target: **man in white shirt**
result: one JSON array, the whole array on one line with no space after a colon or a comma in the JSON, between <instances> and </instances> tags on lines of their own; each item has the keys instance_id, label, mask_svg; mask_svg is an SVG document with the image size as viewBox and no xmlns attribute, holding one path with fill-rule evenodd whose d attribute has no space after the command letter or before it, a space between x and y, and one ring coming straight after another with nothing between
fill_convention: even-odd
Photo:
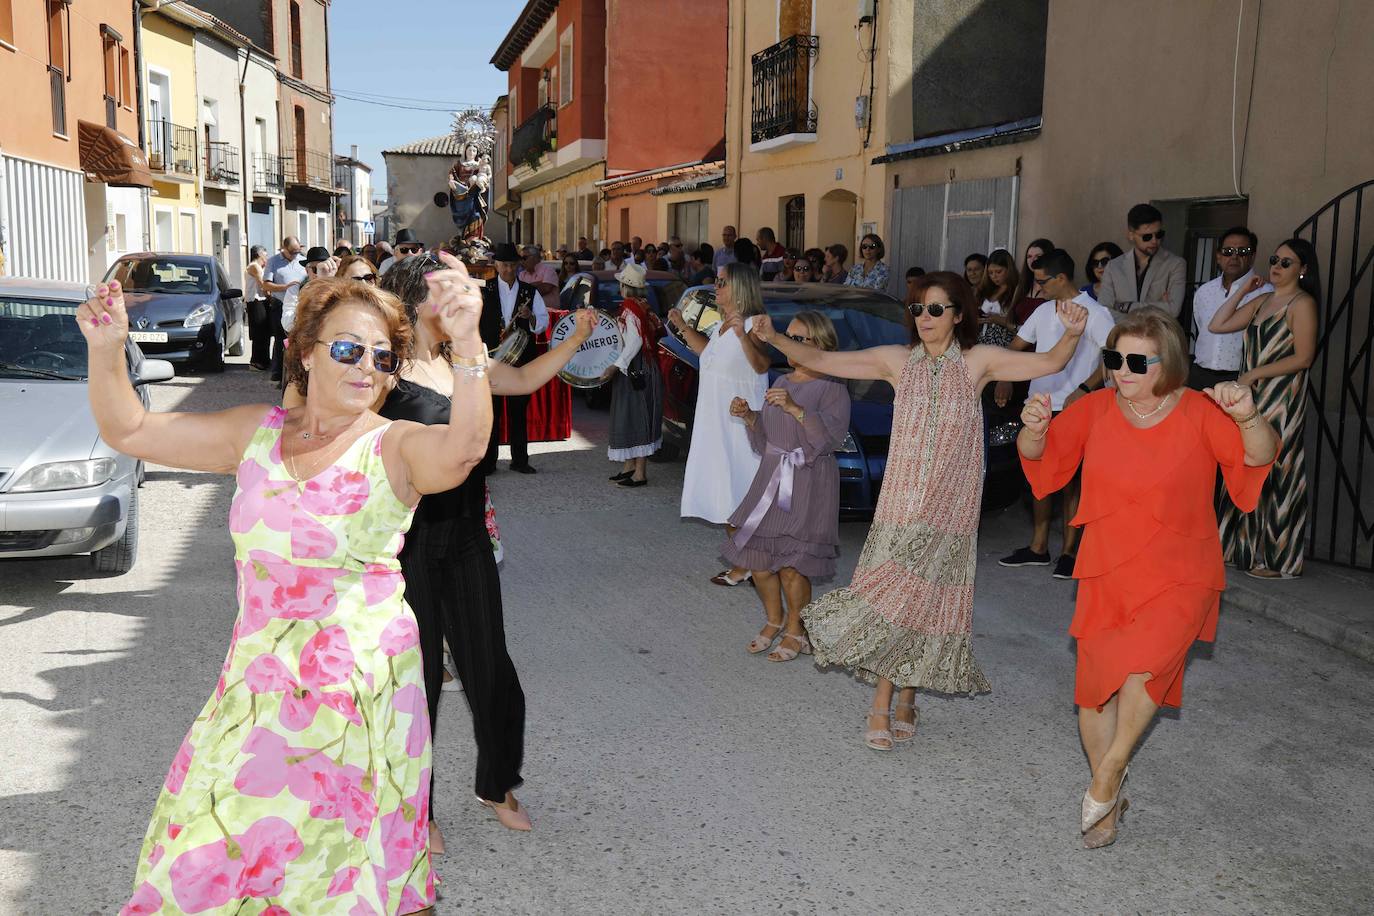
<instances>
[{"instance_id":1,"label":"man in white shirt","mask_svg":"<svg viewBox=\"0 0 1374 916\"><path fill-rule=\"evenodd\" d=\"M284 297L287 291L303 283L308 275L302 260L303 249L298 239L292 235L283 239L279 252L270 257L263 269L262 288L269 294L268 307L268 322L273 341L270 362L270 380L281 383L283 375L283 362L286 332L282 324Z\"/></svg>"},{"instance_id":2,"label":"man in white shirt","mask_svg":"<svg viewBox=\"0 0 1374 916\"><path fill-rule=\"evenodd\" d=\"M1220 246L1214 256L1221 274L1196 289L1193 299L1192 335L1194 339L1193 356L1187 383L1189 387L1199 390L1237 379L1243 354L1244 331L1216 334L1208 329L1211 321L1237 288L1245 288L1253 274L1252 267L1257 246L1257 236L1243 225L1226 230L1220 240ZM1272 292L1273 288L1268 282L1243 297L1237 307L1258 296Z\"/></svg>"},{"instance_id":3,"label":"man in white shirt","mask_svg":"<svg viewBox=\"0 0 1374 916\"><path fill-rule=\"evenodd\" d=\"M478 328L488 349L494 349L512 324L517 324L531 335L531 340L515 364L524 365L538 356L532 339L549 327L549 315L544 301L534 286L519 280L520 255L513 243L498 244L493 253L497 276L494 282L488 282L483 290L483 311ZM487 456L483 465L483 472L488 474L495 470L499 438L500 418L504 412L511 453L511 470L530 475L535 472L528 459L527 409L530 396L493 397L494 422Z\"/></svg>"},{"instance_id":4,"label":"man in white shirt","mask_svg":"<svg viewBox=\"0 0 1374 916\"><path fill-rule=\"evenodd\" d=\"M1057 301L1072 300L1088 310L1087 326L1069 362L1060 372L1033 380L1029 388L1030 394L1049 394L1052 412L1058 413L1078 398L1100 386L1104 377L1100 353L1115 323L1112 313L1086 292L1079 293L1074 282L1075 267L1072 257L1062 249L1054 249L1034 263L1034 277L1049 299L1038 307L1020 328L1011 345L1011 349L1045 352L1053 348L1063 336L1064 328L1057 315ZM1048 539L1053 513L1053 496L1049 496L1033 504L1034 531L1029 547L1019 549L999 562L1012 567L1049 565ZM1076 475L1063 489L1064 505L1063 549L1053 572L1055 578L1072 579L1079 531L1069 523L1076 513L1079 499L1079 480Z\"/></svg>"}]
</instances>

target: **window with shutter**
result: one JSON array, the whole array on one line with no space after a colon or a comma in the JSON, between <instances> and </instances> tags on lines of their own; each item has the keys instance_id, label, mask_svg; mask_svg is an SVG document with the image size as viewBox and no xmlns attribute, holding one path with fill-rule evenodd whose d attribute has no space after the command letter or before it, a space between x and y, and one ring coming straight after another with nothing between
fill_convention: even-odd
<instances>
[{"instance_id":1,"label":"window with shutter","mask_svg":"<svg viewBox=\"0 0 1374 916\"><path fill-rule=\"evenodd\" d=\"M571 26L564 33L560 41L559 60L558 98L560 107L571 103L573 95L573 32Z\"/></svg>"}]
</instances>

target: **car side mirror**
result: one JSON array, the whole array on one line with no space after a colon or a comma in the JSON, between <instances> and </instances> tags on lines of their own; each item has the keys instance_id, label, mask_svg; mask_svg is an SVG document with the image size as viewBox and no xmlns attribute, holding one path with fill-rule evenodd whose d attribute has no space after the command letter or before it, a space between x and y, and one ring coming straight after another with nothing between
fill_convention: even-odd
<instances>
[{"instance_id":1,"label":"car side mirror","mask_svg":"<svg viewBox=\"0 0 1374 916\"><path fill-rule=\"evenodd\" d=\"M174 369L171 363L165 360L153 359L145 359L135 375L132 383L137 386L170 380L175 376Z\"/></svg>"},{"instance_id":2,"label":"car side mirror","mask_svg":"<svg viewBox=\"0 0 1374 916\"><path fill-rule=\"evenodd\" d=\"M233 288L225 290L222 290L220 294L220 299L231 299L242 298L244 292L240 289Z\"/></svg>"}]
</instances>

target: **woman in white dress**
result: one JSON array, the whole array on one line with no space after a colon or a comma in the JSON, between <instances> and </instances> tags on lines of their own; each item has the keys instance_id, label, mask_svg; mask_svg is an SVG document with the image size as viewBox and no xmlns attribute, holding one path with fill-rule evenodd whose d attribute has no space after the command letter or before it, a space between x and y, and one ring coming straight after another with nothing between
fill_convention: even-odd
<instances>
[{"instance_id":1,"label":"woman in white dress","mask_svg":"<svg viewBox=\"0 0 1374 916\"><path fill-rule=\"evenodd\" d=\"M768 321L762 302L759 272L752 264L736 263L723 266L716 290L716 305L723 318L707 336L688 326L677 308L670 310L668 320L699 357L698 390L691 443L687 461L680 516L701 518L715 524L725 524L747 492L761 460L749 443L748 431L742 419L730 415L729 406L736 397L745 399L753 411L761 410L767 385L768 354L748 335L754 321ZM733 567L712 578L719 585L736 586L749 579L748 570Z\"/></svg>"}]
</instances>

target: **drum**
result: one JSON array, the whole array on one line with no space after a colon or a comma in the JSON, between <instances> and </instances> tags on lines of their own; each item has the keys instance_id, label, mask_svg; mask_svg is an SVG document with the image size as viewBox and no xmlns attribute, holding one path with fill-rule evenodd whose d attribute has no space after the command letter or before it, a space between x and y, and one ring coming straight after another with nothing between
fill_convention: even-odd
<instances>
[{"instance_id":1,"label":"drum","mask_svg":"<svg viewBox=\"0 0 1374 916\"><path fill-rule=\"evenodd\" d=\"M622 346L618 321L606 313L598 310L596 325L591 335L579 348L562 370L558 373L560 378L571 386L579 388L593 388L601 386L604 373L614 365L621 352ZM573 334L575 326L575 313L569 313L556 324L550 336L550 350L562 344Z\"/></svg>"},{"instance_id":2,"label":"drum","mask_svg":"<svg viewBox=\"0 0 1374 916\"><path fill-rule=\"evenodd\" d=\"M530 342L531 335L522 325L512 324L506 330L497 346L489 352L492 360L514 366L523 355Z\"/></svg>"}]
</instances>

